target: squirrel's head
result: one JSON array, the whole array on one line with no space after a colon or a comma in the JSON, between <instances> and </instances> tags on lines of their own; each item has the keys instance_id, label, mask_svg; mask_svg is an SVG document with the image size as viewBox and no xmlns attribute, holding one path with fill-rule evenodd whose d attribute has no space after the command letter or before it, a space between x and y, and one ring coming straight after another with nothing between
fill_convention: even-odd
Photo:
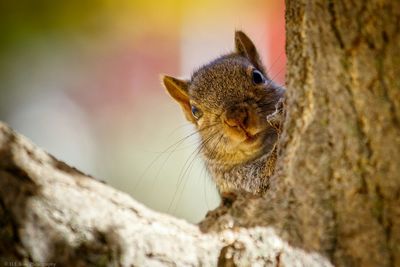
<instances>
[{"instance_id":1,"label":"squirrel's head","mask_svg":"<svg viewBox=\"0 0 400 267\"><path fill-rule=\"evenodd\" d=\"M235 51L229 54L220 57L194 72L190 80L183 80L167 76L163 76L163 83L168 93L176 100L183 110L186 118L195 125L202 139L201 149L207 160L228 167L249 161L270 151L276 140L277 135L276 122L269 121L269 116L275 112L279 101L284 93L284 89L278 86L270 80L265 72L254 44L242 31L236 31L235 36Z\"/></svg>"}]
</instances>

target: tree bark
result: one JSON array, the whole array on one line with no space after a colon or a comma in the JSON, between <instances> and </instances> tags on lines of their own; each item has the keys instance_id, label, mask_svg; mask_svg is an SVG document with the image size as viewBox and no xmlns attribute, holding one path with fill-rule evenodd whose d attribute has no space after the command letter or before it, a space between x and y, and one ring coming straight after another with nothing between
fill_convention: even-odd
<instances>
[{"instance_id":1,"label":"tree bark","mask_svg":"<svg viewBox=\"0 0 400 267\"><path fill-rule=\"evenodd\" d=\"M329 260L336 266L400 266L400 35L400 2L387 0L365 1L292 1L286 0L286 13L288 71L287 75L286 118L280 139L276 173L271 179L271 186L264 197L256 199L239 198L229 207L222 207L210 213L200 224L200 229L183 221L150 211L127 196L87 176L44 153L4 125L0 126L0 253L2 262L53 262L60 266L146 266L150 265L185 266L330 266Z\"/></svg>"},{"instance_id":2,"label":"tree bark","mask_svg":"<svg viewBox=\"0 0 400 267\"><path fill-rule=\"evenodd\" d=\"M281 176L290 186L288 196L293 200L288 207L290 217L291 239L304 248L325 252L338 266L400 266L400 1L320 1L287 1L287 46L289 71L287 76L288 84L287 118L280 162Z\"/></svg>"}]
</instances>

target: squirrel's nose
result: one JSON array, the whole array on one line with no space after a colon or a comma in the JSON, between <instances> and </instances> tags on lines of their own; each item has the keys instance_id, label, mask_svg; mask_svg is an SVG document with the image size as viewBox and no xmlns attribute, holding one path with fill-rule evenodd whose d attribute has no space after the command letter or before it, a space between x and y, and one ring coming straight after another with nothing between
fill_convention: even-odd
<instances>
[{"instance_id":1,"label":"squirrel's nose","mask_svg":"<svg viewBox=\"0 0 400 267\"><path fill-rule=\"evenodd\" d=\"M245 107L231 107L226 110L224 118L224 123L233 128L238 127L245 129L248 127L249 116L248 111Z\"/></svg>"}]
</instances>

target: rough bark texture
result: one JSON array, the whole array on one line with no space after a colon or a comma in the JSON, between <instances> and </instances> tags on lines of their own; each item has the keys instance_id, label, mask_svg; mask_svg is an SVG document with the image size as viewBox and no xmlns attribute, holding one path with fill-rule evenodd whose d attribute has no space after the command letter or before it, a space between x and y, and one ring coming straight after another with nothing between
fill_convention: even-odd
<instances>
[{"instance_id":1,"label":"rough bark texture","mask_svg":"<svg viewBox=\"0 0 400 267\"><path fill-rule=\"evenodd\" d=\"M279 145L279 153L277 170L271 181L271 188L262 199L238 199L229 207L222 207L210 213L200 225L202 232L194 225L150 211L127 196L61 163L13 133L5 126L0 127L0 251L2 261L24 261L55 262L62 266L146 266L150 265L203 266L259 266L313 266L329 265L324 256L338 266L400 266L400 29L400 2L387 0L375 1L286 1L288 71L287 78L286 120ZM284 239L297 249L292 248L279 238Z\"/></svg>"},{"instance_id":2,"label":"rough bark texture","mask_svg":"<svg viewBox=\"0 0 400 267\"><path fill-rule=\"evenodd\" d=\"M288 59L286 119L280 145L277 174L273 179L271 188L263 200L234 204L230 210L221 211L224 215L217 220L221 223L223 219L242 226L261 225L271 225L293 245L306 249L323 253L337 266L400 266L400 60L400 1L333 1L318 0L314 1L286 1L287 53ZM204 229L219 230L220 224L214 222L215 216L203 221Z\"/></svg>"},{"instance_id":3,"label":"rough bark texture","mask_svg":"<svg viewBox=\"0 0 400 267\"><path fill-rule=\"evenodd\" d=\"M301 250L292 248L278 237L272 228L260 228L228 230L217 233L204 234L195 226L184 221L151 211L128 196L68 166L42 151L4 125L0 122L0 266L96 266L263 266L331 266L325 258L315 253L307 253Z\"/></svg>"},{"instance_id":4,"label":"rough bark texture","mask_svg":"<svg viewBox=\"0 0 400 267\"><path fill-rule=\"evenodd\" d=\"M283 143L283 154L281 160L281 175L291 184L290 195L294 201L290 206L293 227L299 237L292 235L292 239L305 248L325 252L338 266L400 266L400 1L383 0L373 1L287 1L287 49L289 61L288 86L286 133Z\"/></svg>"}]
</instances>

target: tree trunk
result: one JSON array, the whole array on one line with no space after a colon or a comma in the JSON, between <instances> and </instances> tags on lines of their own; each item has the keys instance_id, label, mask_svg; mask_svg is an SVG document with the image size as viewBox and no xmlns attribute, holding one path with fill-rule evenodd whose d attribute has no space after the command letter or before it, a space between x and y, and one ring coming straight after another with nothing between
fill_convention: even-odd
<instances>
[{"instance_id":1,"label":"tree trunk","mask_svg":"<svg viewBox=\"0 0 400 267\"><path fill-rule=\"evenodd\" d=\"M292 200L287 207L292 240L304 248L325 252L338 266L400 266L400 1L383 0L379 1L319 1L287 1L286 19L288 64L289 68L287 77L288 85L287 112L280 164L282 182L291 185L286 195Z\"/></svg>"},{"instance_id":2,"label":"tree trunk","mask_svg":"<svg viewBox=\"0 0 400 267\"><path fill-rule=\"evenodd\" d=\"M329 260L336 266L400 266L400 35L400 1L383 0L379 1L287 1L286 7L288 72L287 77L286 119L279 145L278 165L269 190L264 197L256 199L239 198L229 207L222 207L210 213L200 224L200 229L183 221L150 211L127 196L83 174L48 155L0 123L0 264L11 266L21 263L53 263L59 266L258 266L330 266Z\"/></svg>"}]
</instances>

